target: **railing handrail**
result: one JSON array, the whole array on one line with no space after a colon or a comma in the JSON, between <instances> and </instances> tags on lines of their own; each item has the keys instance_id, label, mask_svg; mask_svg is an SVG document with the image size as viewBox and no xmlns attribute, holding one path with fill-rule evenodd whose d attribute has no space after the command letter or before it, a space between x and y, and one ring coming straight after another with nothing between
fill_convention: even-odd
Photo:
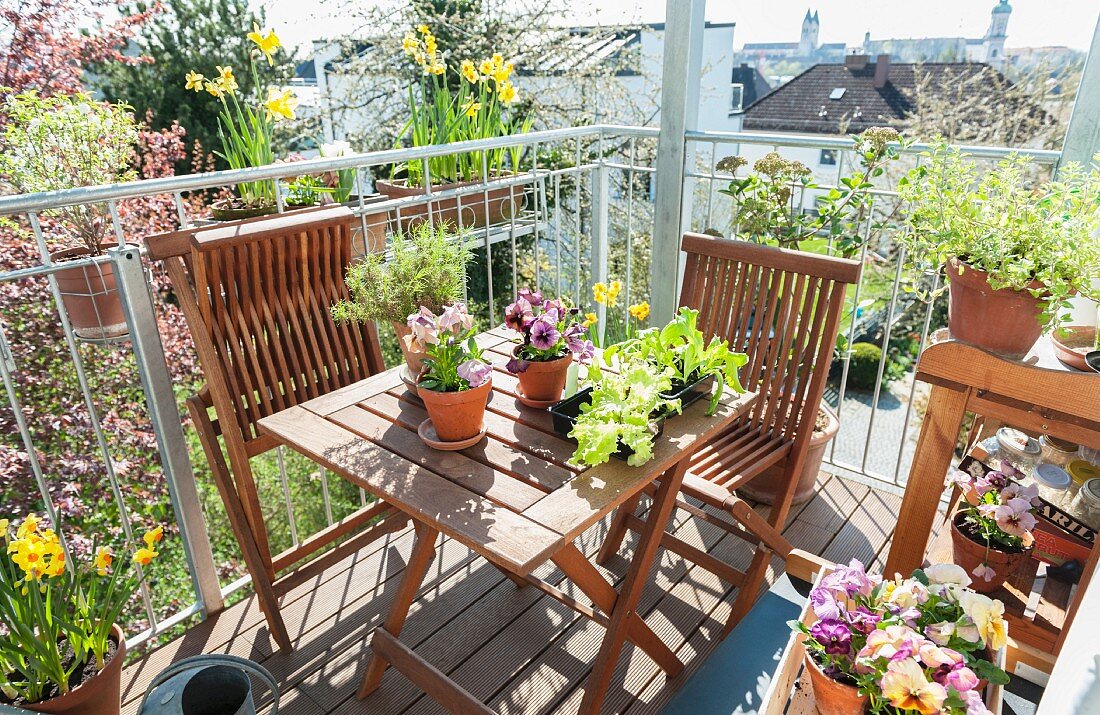
<instances>
[{"instance_id":1,"label":"railing handrail","mask_svg":"<svg viewBox=\"0 0 1100 715\"><path fill-rule=\"evenodd\" d=\"M851 137L819 136L808 134L766 133L721 131L685 131L685 140L690 141L701 141L709 143L741 143L759 145L774 145L791 148L804 148L850 150L854 148L855 142ZM1039 163L1053 165L1060 160L1061 154L1060 150L1052 150L952 144L953 146L975 157L985 159L1002 159L1014 154L1029 156ZM906 149L904 153L915 154L932 149L935 145L926 143L915 143Z\"/></svg>"}]
</instances>

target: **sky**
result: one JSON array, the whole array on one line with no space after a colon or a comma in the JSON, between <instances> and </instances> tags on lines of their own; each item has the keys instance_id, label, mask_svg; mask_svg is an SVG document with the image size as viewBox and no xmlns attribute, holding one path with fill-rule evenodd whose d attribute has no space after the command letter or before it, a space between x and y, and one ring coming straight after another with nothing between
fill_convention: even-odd
<instances>
[{"instance_id":1,"label":"sky","mask_svg":"<svg viewBox=\"0 0 1100 715\"><path fill-rule=\"evenodd\" d=\"M708 0L706 20L718 22L736 22L735 47L747 42L796 41L806 9L820 13L820 41L860 45L867 30L876 39L949 36L982 37L987 29L994 0ZM1008 27L1007 47L1062 45L1085 50L1090 44L1100 10L1098 0L1010 0L1013 10ZM304 2L300 0L252 0L266 9L268 21L289 46L305 47L315 38L338 36L348 29L346 21L335 8L344 3L331 0ZM617 23L629 21L659 22L665 19L665 1L659 0L565 0L569 10L563 24ZM359 0L366 6L377 0Z\"/></svg>"}]
</instances>

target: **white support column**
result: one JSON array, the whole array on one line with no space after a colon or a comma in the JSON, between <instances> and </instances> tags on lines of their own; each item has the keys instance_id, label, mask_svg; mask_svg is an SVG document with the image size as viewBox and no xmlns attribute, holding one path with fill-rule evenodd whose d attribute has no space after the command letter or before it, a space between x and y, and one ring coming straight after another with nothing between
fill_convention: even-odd
<instances>
[{"instance_id":1,"label":"white support column","mask_svg":"<svg viewBox=\"0 0 1100 715\"><path fill-rule=\"evenodd\" d=\"M609 169L603 156L601 140L601 151L598 165L591 175L592 217L591 251L590 255L591 265L591 283L608 282L609 220ZM605 333L607 320L607 309L605 305L597 304L596 311L598 319L597 328L602 345Z\"/></svg>"},{"instance_id":2,"label":"white support column","mask_svg":"<svg viewBox=\"0 0 1100 715\"><path fill-rule=\"evenodd\" d=\"M1086 165L1100 149L1100 17L1097 24L1083 71L1081 80L1066 134L1059 166L1068 161L1076 161Z\"/></svg>"},{"instance_id":3,"label":"white support column","mask_svg":"<svg viewBox=\"0 0 1100 715\"><path fill-rule=\"evenodd\" d=\"M659 141L655 177L655 215L651 263L651 307L653 324L661 324L673 316L677 305L681 265L680 238L691 214L691 193L685 185L685 168L694 161L693 152L688 152L685 141L685 131L697 129L702 59L705 0L666 0L666 22L664 32Z\"/></svg>"}]
</instances>

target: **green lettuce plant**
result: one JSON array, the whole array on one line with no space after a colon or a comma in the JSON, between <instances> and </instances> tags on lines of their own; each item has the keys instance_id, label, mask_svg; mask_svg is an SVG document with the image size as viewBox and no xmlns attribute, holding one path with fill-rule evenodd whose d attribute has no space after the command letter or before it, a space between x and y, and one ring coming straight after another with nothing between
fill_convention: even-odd
<instances>
[{"instance_id":1,"label":"green lettuce plant","mask_svg":"<svg viewBox=\"0 0 1100 715\"><path fill-rule=\"evenodd\" d=\"M595 364L589 367L588 379L592 384L591 402L582 405L570 437L576 439L578 445L573 456L574 461L592 466L606 462L622 445L633 452L626 461L630 466L639 466L651 460L653 455L653 441L656 434L654 415L680 411L680 400L663 397L672 386L672 371L668 369L655 369L652 365L642 362L629 362L621 366L620 373L604 372Z\"/></svg>"},{"instance_id":2,"label":"green lettuce plant","mask_svg":"<svg viewBox=\"0 0 1100 715\"><path fill-rule=\"evenodd\" d=\"M697 326L699 311L686 307L681 307L672 321L660 328L651 328L641 331L634 337L609 347L605 352L605 359L609 362L618 357L621 362L645 364L670 377L670 389L673 384L679 387L713 376L718 383L718 389L713 392L707 415L713 415L726 386L737 392L744 392L738 377L738 369L747 363L747 355L731 350L727 341L712 336L708 342Z\"/></svg>"},{"instance_id":3,"label":"green lettuce plant","mask_svg":"<svg viewBox=\"0 0 1100 715\"><path fill-rule=\"evenodd\" d=\"M906 250L907 266L923 273L941 272L952 257L964 264L960 269L972 268L986 273L993 289L1026 290L1041 301L1040 321L1047 330L1059 323L1058 314L1075 292L1092 299L1100 299L1100 291L1091 283L1100 273L1100 240L1095 236L1100 228L1100 172L1071 161L1059 169L1058 178L1039 183L1033 179L1035 168L1031 158L1015 154L997 163L992 170L982 174L972 157L941 140L923 155L924 161L899 183L900 197L909 205L906 221L911 230L899 233L898 241ZM946 288L930 290L915 288L928 301Z\"/></svg>"}]
</instances>

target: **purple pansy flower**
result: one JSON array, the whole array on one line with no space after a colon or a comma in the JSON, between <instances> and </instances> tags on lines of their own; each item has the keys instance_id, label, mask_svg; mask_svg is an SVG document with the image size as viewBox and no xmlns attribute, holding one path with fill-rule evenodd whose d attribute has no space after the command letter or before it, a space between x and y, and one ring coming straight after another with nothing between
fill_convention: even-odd
<instances>
[{"instance_id":1,"label":"purple pansy flower","mask_svg":"<svg viewBox=\"0 0 1100 715\"><path fill-rule=\"evenodd\" d=\"M527 360L513 356L506 364L506 369L513 374L519 374L525 372L531 363Z\"/></svg>"},{"instance_id":2,"label":"purple pansy flower","mask_svg":"<svg viewBox=\"0 0 1100 715\"><path fill-rule=\"evenodd\" d=\"M458 375L467 381L472 389L481 386L491 378L492 368L482 360L476 359L469 359L457 366L457 371Z\"/></svg>"},{"instance_id":3,"label":"purple pansy flower","mask_svg":"<svg viewBox=\"0 0 1100 715\"><path fill-rule=\"evenodd\" d=\"M857 630L867 635L876 628L881 619L881 615L873 612L865 606L860 606L846 614L848 622Z\"/></svg>"},{"instance_id":4,"label":"purple pansy flower","mask_svg":"<svg viewBox=\"0 0 1100 715\"><path fill-rule=\"evenodd\" d=\"M841 611L840 606L832 592L823 586L819 586L810 591L809 599L811 606L816 616L820 619L837 619L841 617Z\"/></svg>"},{"instance_id":5,"label":"purple pansy flower","mask_svg":"<svg viewBox=\"0 0 1100 715\"><path fill-rule=\"evenodd\" d=\"M530 342L533 347L540 350L550 350L560 341L561 335L557 329L554 322L552 322L544 316L540 316L530 325Z\"/></svg>"},{"instance_id":6,"label":"purple pansy flower","mask_svg":"<svg viewBox=\"0 0 1100 715\"><path fill-rule=\"evenodd\" d=\"M825 653L832 655L849 655L851 651L851 633L848 626L842 621L835 619L826 619L815 622L810 631L811 636L824 647Z\"/></svg>"}]
</instances>

